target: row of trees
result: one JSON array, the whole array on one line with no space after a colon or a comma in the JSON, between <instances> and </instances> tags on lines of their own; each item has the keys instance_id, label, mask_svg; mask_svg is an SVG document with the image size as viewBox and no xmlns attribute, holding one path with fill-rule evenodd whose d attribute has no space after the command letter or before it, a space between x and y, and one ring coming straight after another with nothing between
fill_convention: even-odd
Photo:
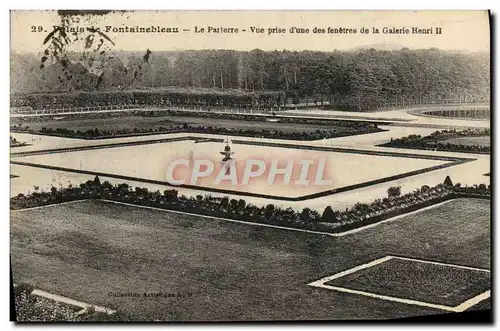
<instances>
[{"instance_id":1,"label":"row of trees","mask_svg":"<svg viewBox=\"0 0 500 331\"><path fill-rule=\"evenodd\" d=\"M383 146L400 148L421 149L431 149L441 151L479 153L490 153L491 149L490 145L467 145L450 142L447 140L462 137L473 137L490 136L490 128L482 129L471 128L464 130L456 130L456 129L436 131L427 136L416 135L414 134L399 138L393 139L389 142L382 145Z\"/></svg>"},{"instance_id":2,"label":"row of trees","mask_svg":"<svg viewBox=\"0 0 500 331\"><path fill-rule=\"evenodd\" d=\"M58 188L52 187L50 192L44 192L35 187L35 192L28 196L21 195L11 198L11 209L18 209L69 201L93 198L114 200L134 204L188 212L218 217L228 218L260 223L315 230L333 232L346 227L359 226L369 223L375 222L448 199L462 195L471 195L485 197L490 197L490 187L483 184L478 186L462 188L460 184L454 185L448 177L443 184L432 187L425 186L405 195L401 195L400 189L389 188L387 198L378 199L371 203L359 203L348 209L335 211L328 205L322 214L307 207L300 211L296 211L291 208L281 208L271 204L262 207L251 204L242 199L231 199L227 197L213 197L209 195L198 195L194 197L179 196L177 190L156 191L152 192L145 188L132 188L126 184L113 185L108 182L101 183L97 176L93 181L86 182L77 187Z\"/></svg>"},{"instance_id":3,"label":"row of trees","mask_svg":"<svg viewBox=\"0 0 500 331\"><path fill-rule=\"evenodd\" d=\"M283 91L287 99L280 100L281 104L309 101L328 101L333 108L360 110L396 106L450 102L481 102L489 100L490 61L489 54L477 53L472 54L441 51L437 49L380 51L374 49L345 52L318 52L264 51L257 49L247 52L228 50L209 50L174 52L154 52L149 54L147 62L142 61L143 54L118 53L106 60L100 73L93 73L79 65L71 72L72 82L76 76L83 76L78 86L60 83L56 78L60 66L54 65L39 70L37 58L31 60L22 55L11 56L12 85L14 92L31 93L38 91L48 92L81 90L94 91L126 90L140 88L163 88L167 86L175 86L193 89L207 88L221 90L268 91ZM169 98L173 105L220 104L220 101L212 101L209 97ZM251 107L253 102L243 97L234 100L224 99L224 103L233 107ZM158 105L167 102L164 96L151 98L140 98L136 100ZM85 100L85 104L58 99L59 104L79 104L84 106L91 104L92 100ZM39 84L24 84L20 81L29 78ZM34 103L36 107L50 105L50 102ZM120 102L119 98L107 97L111 102ZM78 57L75 53L70 60L77 62ZM26 103L16 102L20 107ZM94 74L95 79L89 79Z\"/></svg>"}]
</instances>

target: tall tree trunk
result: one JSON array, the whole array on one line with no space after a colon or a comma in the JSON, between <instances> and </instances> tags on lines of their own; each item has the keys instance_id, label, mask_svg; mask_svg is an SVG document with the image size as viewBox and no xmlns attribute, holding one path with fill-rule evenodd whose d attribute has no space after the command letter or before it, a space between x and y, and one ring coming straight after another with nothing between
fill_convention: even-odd
<instances>
[{"instance_id":1,"label":"tall tree trunk","mask_svg":"<svg viewBox=\"0 0 500 331\"><path fill-rule=\"evenodd\" d=\"M286 91L290 90L289 89L289 84L287 74L287 69L285 65L284 70L284 74L286 87Z\"/></svg>"},{"instance_id":2,"label":"tall tree trunk","mask_svg":"<svg viewBox=\"0 0 500 331\"><path fill-rule=\"evenodd\" d=\"M246 69L245 67L244 82L245 90L249 89L248 88L247 73Z\"/></svg>"}]
</instances>

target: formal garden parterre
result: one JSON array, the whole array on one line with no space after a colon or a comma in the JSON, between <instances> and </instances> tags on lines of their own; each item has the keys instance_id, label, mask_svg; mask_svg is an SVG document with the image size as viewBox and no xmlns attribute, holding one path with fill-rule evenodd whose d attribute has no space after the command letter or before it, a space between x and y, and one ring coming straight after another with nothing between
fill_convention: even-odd
<instances>
[{"instance_id":1,"label":"formal garden parterre","mask_svg":"<svg viewBox=\"0 0 500 331\"><path fill-rule=\"evenodd\" d=\"M470 128L463 130L450 129L448 130L438 130L427 136L423 137L420 135L410 135L405 137L393 139L390 142L380 145L386 147L390 147L416 149L420 149L455 152L486 154L490 154L491 146L491 130L488 128L482 129Z\"/></svg>"},{"instance_id":2,"label":"formal garden parterre","mask_svg":"<svg viewBox=\"0 0 500 331\"><path fill-rule=\"evenodd\" d=\"M475 159L432 155L419 155L357 149L258 141L250 141L233 139L232 144L238 145L237 157L242 160L253 159L257 155L259 159L269 160L278 155L287 155L287 159L298 160L304 158L316 160L325 158L329 165L325 175L333 180L329 185L310 185L306 187L286 184L280 179L270 187L262 177L248 185L235 185L225 182L215 186L207 176L206 181L173 185L165 179L165 168L172 159L180 158L187 159L191 150L195 157L213 159L213 153L219 151L221 138L217 137L198 143L200 137L180 136L149 140L111 143L99 145L62 148L12 153L11 164L82 174L157 185L199 190L212 193L261 198L284 201L303 201L345 192L454 166L473 161ZM143 167L144 162L148 163L149 167ZM394 162L396 166L386 167ZM62 152L67 157L59 157ZM365 168L369 163L370 171Z\"/></svg>"},{"instance_id":3,"label":"formal garden parterre","mask_svg":"<svg viewBox=\"0 0 500 331\"><path fill-rule=\"evenodd\" d=\"M97 199L90 199L32 209L13 210L11 238L15 282L28 282L39 288L71 298L110 308L131 316L122 320L202 321L247 320L254 318L265 320L300 319L306 313L309 319L342 319L391 318L444 313L441 309L411 305L363 296L312 288L306 285L315 280L388 255L397 255L489 269L489 201L482 199L460 198L430 209L348 235L333 238L325 234L295 231L176 212L129 203ZM193 292L193 298L134 298L123 296L111 296L107 293L148 292L170 292L179 290ZM489 309L489 300L484 300L470 309ZM451 286L435 280L432 286L445 290ZM411 297L413 292L403 287L405 299ZM450 218L443 222L443 214Z\"/></svg>"},{"instance_id":4,"label":"formal garden parterre","mask_svg":"<svg viewBox=\"0 0 500 331\"><path fill-rule=\"evenodd\" d=\"M118 117L106 118L108 117L90 119L86 117L83 121L76 121L75 115L66 115L63 121L52 120L40 122L33 118L16 118L11 125L11 132L27 133L83 139L99 139L150 134L175 133L202 133L263 138L298 140L316 140L370 133L383 132L375 123L355 121L310 119L304 118L280 118L278 122L266 122L266 116L250 115L244 117L233 114L208 114L208 118L219 119L224 121L214 121L211 125L206 125L206 114L199 113L168 111L149 112L139 112L134 116L122 114Z\"/></svg>"}]
</instances>

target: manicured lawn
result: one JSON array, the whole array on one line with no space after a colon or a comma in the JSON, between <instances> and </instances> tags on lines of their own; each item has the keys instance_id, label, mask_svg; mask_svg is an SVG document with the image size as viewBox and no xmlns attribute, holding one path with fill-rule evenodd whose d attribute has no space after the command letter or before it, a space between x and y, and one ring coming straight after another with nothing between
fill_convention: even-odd
<instances>
[{"instance_id":1,"label":"manicured lawn","mask_svg":"<svg viewBox=\"0 0 500 331\"><path fill-rule=\"evenodd\" d=\"M181 320L245 320L393 318L426 314L443 313L443 311L306 286L311 282L387 255L397 255L489 269L490 261L490 200L460 199L429 210L343 237L333 237L262 227L94 200L53 206L45 208L11 212L11 257L14 282L28 282L41 289L87 302L131 313L144 319ZM133 297L126 293L180 293L184 296L166 296L155 298ZM444 292L450 285L438 285ZM449 278L435 279L444 282Z\"/></svg>"},{"instance_id":2,"label":"manicured lawn","mask_svg":"<svg viewBox=\"0 0 500 331\"><path fill-rule=\"evenodd\" d=\"M454 307L490 289L490 272L468 269L447 265L440 265L431 263L394 258L384 262L330 281L324 284L395 297Z\"/></svg>"}]
</instances>

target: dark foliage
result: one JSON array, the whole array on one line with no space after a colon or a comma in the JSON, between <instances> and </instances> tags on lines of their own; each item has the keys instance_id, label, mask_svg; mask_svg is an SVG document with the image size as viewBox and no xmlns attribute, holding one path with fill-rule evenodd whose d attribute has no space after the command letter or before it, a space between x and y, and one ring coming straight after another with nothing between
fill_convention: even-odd
<instances>
[{"instance_id":1,"label":"dark foliage","mask_svg":"<svg viewBox=\"0 0 500 331\"><path fill-rule=\"evenodd\" d=\"M283 122L288 123L294 123L320 125L324 125L324 129L318 129L314 131L292 132L281 130L277 126L275 130L259 129L257 126L255 129L229 128L220 126L184 124L172 124L168 123L161 127L155 128L141 128L113 130L105 130L91 129L84 131L61 128L54 129L42 127L41 131L33 131L27 126L16 124L11 125L11 132L20 132L39 133L45 135L89 139L95 139L111 137L119 137L146 134L175 133L193 133L214 134L236 136L255 137L296 140L318 140L360 134L365 134L383 131L376 124L354 121L340 121L293 118L283 118ZM238 120L238 115L232 116L229 114L213 114L215 118L228 118L232 120ZM259 122L265 121L265 116L250 116L244 120ZM181 116L183 112L168 111L167 114L177 115ZM343 130L336 130L341 126ZM335 128L328 128L332 126ZM192 116L196 116L189 113Z\"/></svg>"},{"instance_id":2,"label":"dark foliage","mask_svg":"<svg viewBox=\"0 0 500 331\"><path fill-rule=\"evenodd\" d=\"M412 105L448 102L484 102L489 100L489 55L481 53L471 54L441 51L436 49L379 51L373 49L350 52L272 51L266 52L257 49L247 52L238 52L230 50L212 50L173 52L133 53L107 52L105 56L98 57L97 65L88 61L81 61L82 54L65 53L65 66L60 61L41 70L38 57L27 55L12 54L11 59L12 94L11 101L13 106L29 105L35 108L60 105L89 106L98 104L145 103L152 105L168 104L189 106L200 105L216 106L221 104L238 108L256 107L267 108L274 106L309 102L318 105L328 102L329 106L337 109L360 110ZM148 91L118 92L136 88L152 90L169 86L175 86L190 89L208 88L221 91L234 90L255 91L248 94L219 96L214 93L202 96L196 92L180 94ZM86 94L74 94L68 97L46 93L68 90L90 91ZM282 91L282 93L267 95L261 91ZM59 79L68 75L70 84ZM100 74L93 73L95 65L100 69ZM28 95L40 91L45 94Z\"/></svg>"},{"instance_id":3,"label":"dark foliage","mask_svg":"<svg viewBox=\"0 0 500 331\"><path fill-rule=\"evenodd\" d=\"M428 136L423 137L419 135L410 135L405 137L394 139L387 143L381 146L391 147L417 149L428 149L440 151L479 153L490 153L491 146L455 144L443 141L450 139L461 137L473 137L490 136L491 131L489 128L483 129L471 129L459 130L454 129L437 131Z\"/></svg>"},{"instance_id":4,"label":"dark foliage","mask_svg":"<svg viewBox=\"0 0 500 331\"><path fill-rule=\"evenodd\" d=\"M388 190L392 192L388 198L378 199L370 203L358 203L349 209L345 210L334 211L327 207L321 216L317 211L306 207L301 211L296 211L290 208L281 208L270 204L264 207L260 207L246 202L242 199L238 200L226 197L220 198L208 195L192 197L188 197L178 194L177 190L165 190L162 195L159 191L151 192L146 188L137 187L133 189L126 184L112 185L106 181L102 183L90 180L75 187L70 184L67 188L53 189L45 193L35 186L35 192L27 196L21 194L11 199L11 209L19 209L85 199L104 199L170 210L176 210L210 216L226 218L298 228L331 232L346 226L353 226L376 222L391 217L441 201L461 196L489 198L491 194L490 187L483 184L470 187L463 187L459 184L452 186L447 186L440 184L434 187L426 187L401 196L400 187L393 187Z\"/></svg>"}]
</instances>

